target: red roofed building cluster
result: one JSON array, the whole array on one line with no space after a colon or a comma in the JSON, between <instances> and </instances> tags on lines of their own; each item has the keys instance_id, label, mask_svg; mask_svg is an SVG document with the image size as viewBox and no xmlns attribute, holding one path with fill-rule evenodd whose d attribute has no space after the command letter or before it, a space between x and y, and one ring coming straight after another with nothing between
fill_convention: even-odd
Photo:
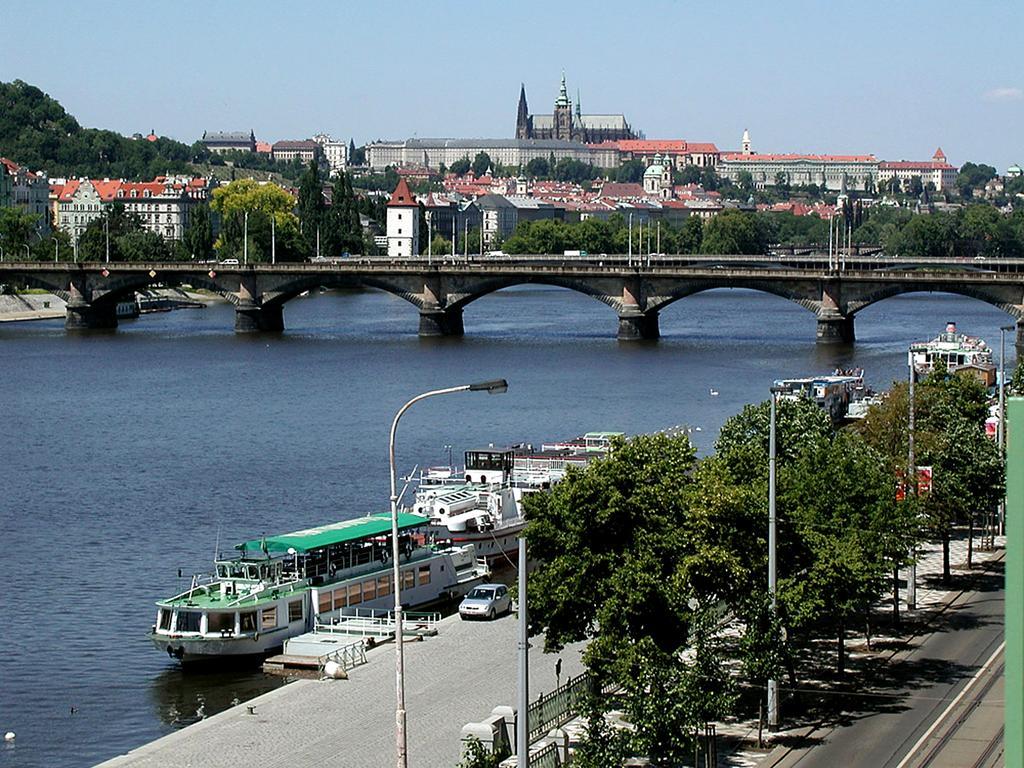
<instances>
[{"instance_id":1,"label":"red roofed building cluster","mask_svg":"<svg viewBox=\"0 0 1024 768\"><path fill-rule=\"evenodd\" d=\"M957 168L949 164L941 148L938 148L930 161L886 161L879 163L878 178L879 186L885 188L894 178L900 181L904 189L907 189L912 178L916 176L920 178L923 185L931 183L936 191L941 191L953 188L956 182Z\"/></svg>"},{"instance_id":2,"label":"red roofed building cluster","mask_svg":"<svg viewBox=\"0 0 1024 768\"><path fill-rule=\"evenodd\" d=\"M157 176L152 182L128 182L117 179L71 179L61 184L50 185L55 198L55 223L76 241L92 221L102 216L105 209L116 203L122 204L127 212L138 216L144 228L160 235L168 240L180 240L188 227L193 206L208 201L212 181L202 178Z\"/></svg>"}]
</instances>

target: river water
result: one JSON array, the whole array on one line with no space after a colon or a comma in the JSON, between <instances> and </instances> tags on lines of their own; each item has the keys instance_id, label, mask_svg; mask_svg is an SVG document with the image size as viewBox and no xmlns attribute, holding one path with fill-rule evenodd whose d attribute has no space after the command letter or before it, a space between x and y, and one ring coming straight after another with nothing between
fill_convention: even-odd
<instances>
[{"instance_id":1,"label":"river water","mask_svg":"<svg viewBox=\"0 0 1024 768\"><path fill-rule=\"evenodd\" d=\"M467 393L425 401L406 414L399 431L398 458L401 468L444 462L446 444L457 452L481 445L566 438L591 430L650 431L686 423L699 449L708 451L723 421L749 402L765 399L772 379L860 365L877 389L904 375L907 343L936 335L948 319L996 347L1005 315L986 304L952 296L916 294L880 302L858 315L856 346L817 348L813 314L780 298L744 291L712 291L678 302L661 315L662 339L655 343L617 343L615 316L605 305L561 289L518 288L488 296L467 307L463 339L420 340L415 309L400 299L379 293L331 293L293 300L285 309L285 335L238 337L233 332L233 311L228 305L148 316L122 324L116 333L68 336L59 320L0 325L0 396L5 438L0 446L0 585L0 732L16 731L16 741L0 745L0 766L54 768L95 764L281 683L258 673L184 674L145 639L155 614L152 602L187 583L176 576L207 569L219 540L222 550L246 538L387 510L387 432L395 410L410 396L426 389L502 377L511 383L506 395Z\"/></svg>"}]
</instances>

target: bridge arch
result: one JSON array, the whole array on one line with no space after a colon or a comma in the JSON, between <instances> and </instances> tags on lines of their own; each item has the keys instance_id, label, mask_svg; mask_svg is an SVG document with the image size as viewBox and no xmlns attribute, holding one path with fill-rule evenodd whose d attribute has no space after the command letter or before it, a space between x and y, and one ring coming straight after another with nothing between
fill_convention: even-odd
<instances>
[{"instance_id":1,"label":"bridge arch","mask_svg":"<svg viewBox=\"0 0 1024 768\"><path fill-rule=\"evenodd\" d=\"M710 290L727 289L744 289L770 294L794 303L811 312L818 313L821 307L821 301L808 298L807 292L791 290L787 285L781 284L750 282L739 283L735 281L724 280L720 281L687 282L665 292L661 296L653 297L647 305L646 310L660 312L678 301Z\"/></svg>"},{"instance_id":2,"label":"bridge arch","mask_svg":"<svg viewBox=\"0 0 1024 768\"><path fill-rule=\"evenodd\" d=\"M991 305L1005 312L1018 320L1024 319L1024 294L1012 295L1005 289L998 288L993 289L960 283L941 283L930 289L917 285L909 286L893 284L876 289L857 298L847 300L845 310L851 316L877 303L893 297L915 293L948 293L978 300Z\"/></svg>"},{"instance_id":3,"label":"bridge arch","mask_svg":"<svg viewBox=\"0 0 1024 768\"><path fill-rule=\"evenodd\" d=\"M617 311L621 310L623 306L621 292L617 295L611 294L607 291L586 282L549 275L540 274L536 276L510 276L483 280L475 283L466 292L452 292L448 295L455 298L445 306L454 309L462 309L469 304L479 299L504 289L521 285L544 285L567 289L595 299Z\"/></svg>"}]
</instances>

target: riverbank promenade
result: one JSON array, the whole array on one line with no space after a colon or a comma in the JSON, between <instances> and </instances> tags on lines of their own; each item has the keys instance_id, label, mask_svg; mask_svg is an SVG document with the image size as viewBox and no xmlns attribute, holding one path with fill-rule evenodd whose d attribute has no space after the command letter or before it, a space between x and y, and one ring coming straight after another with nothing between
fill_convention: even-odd
<instances>
[{"instance_id":1,"label":"riverbank promenade","mask_svg":"<svg viewBox=\"0 0 1024 768\"><path fill-rule=\"evenodd\" d=\"M288 765L335 765L350 768L377 768L394 762L395 684L394 646L388 642L368 652L367 663L349 671L349 679L332 681L298 680L101 764L101 768L238 768L277 768ZM457 615L441 620L437 636L405 644L409 764L423 768L450 768L460 761L460 731L466 723L484 720L496 705L516 705L516 617L512 615L490 622L463 622ZM550 656L542 653L540 638L533 638L530 658L531 700L556 688L555 663L562 658L561 682L582 672L581 645Z\"/></svg>"}]
</instances>

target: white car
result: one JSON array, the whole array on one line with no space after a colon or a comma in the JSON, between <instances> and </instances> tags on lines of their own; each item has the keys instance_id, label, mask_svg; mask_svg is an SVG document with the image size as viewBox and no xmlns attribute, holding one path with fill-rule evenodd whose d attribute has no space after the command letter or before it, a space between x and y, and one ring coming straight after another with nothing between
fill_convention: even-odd
<instances>
[{"instance_id":1,"label":"white car","mask_svg":"<svg viewBox=\"0 0 1024 768\"><path fill-rule=\"evenodd\" d=\"M462 619L480 618L493 619L498 616L511 612L511 596L507 586L500 584L483 584L470 591L459 605L459 613Z\"/></svg>"}]
</instances>

